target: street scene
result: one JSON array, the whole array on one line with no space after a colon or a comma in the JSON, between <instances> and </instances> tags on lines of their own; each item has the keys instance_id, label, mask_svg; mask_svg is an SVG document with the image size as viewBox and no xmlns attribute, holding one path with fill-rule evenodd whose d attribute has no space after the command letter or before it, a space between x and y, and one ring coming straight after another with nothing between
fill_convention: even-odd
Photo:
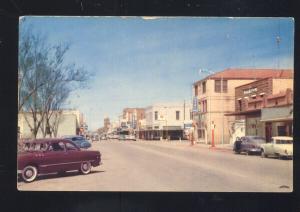
<instances>
[{"instance_id":1,"label":"street scene","mask_svg":"<svg viewBox=\"0 0 300 212\"><path fill-rule=\"evenodd\" d=\"M173 142L173 143L157 141L149 142L144 140L142 141L127 141L123 142L113 141L96 142L92 148L100 150L103 155L102 161L103 165L93 168L90 174L86 176L80 175L75 171L66 173L62 176L58 176L55 174L43 175L34 182L30 183L18 182L18 190L53 191L164 191L189 191L193 192L198 191L217 192L241 192L245 191L252 192L292 192L293 180L291 170L293 170L293 164L291 160L282 160L278 161L273 158L269 158L265 159L258 156L252 156L232 154L232 149L225 147L217 149L210 149L203 145L193 147L187 142Z\"/></svg>"},{"instance_id":2,"label":"street scene","mask_svg":"<svg viewBox=\"0 0 300 212\"><path fill-rule=\"evenodd\" d=\"M184 192L293 192L293 132L294 70L293 65L294 23L292 18L219 18L115 17L29 17L20 17L18 93L18 140L17 189L21 191L157 191Z\"/></svg>"}]
</instances>

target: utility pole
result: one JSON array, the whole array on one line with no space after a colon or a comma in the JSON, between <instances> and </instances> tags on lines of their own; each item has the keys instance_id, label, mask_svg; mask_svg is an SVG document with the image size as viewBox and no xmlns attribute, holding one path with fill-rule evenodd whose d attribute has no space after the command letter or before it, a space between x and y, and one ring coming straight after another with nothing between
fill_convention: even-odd
<instances>
[{"instance_id":1,"label":"utility pole","mask_svg":"<svg viewBox=\"0 0 300 212\"><path fill-rule=\"evenodd\" d=\"M184 115L184 122L185 120L185 99L184 102L184 113L183 111Z\"/></svg>"},{"instance_id":2,"label":"utility pole","mask_svg":"<svg viewBox=\"0 0 300 212\"><path fill-rule=\"evenodd\" d=\"M223 84L223 74L221 77L221 93L222 109L222 146L224 143L224 98L223 91L224 93Z\"/></svg>"}]
</instances>

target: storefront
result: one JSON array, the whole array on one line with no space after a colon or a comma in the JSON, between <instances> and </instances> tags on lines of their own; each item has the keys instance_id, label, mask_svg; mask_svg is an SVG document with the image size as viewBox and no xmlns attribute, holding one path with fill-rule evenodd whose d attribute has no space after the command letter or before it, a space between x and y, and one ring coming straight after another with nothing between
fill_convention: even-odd
<instances>
[{"instance_id":1,"label":"storefront","mask_svg":"<svg viewBox=\"0 0 300 212\"><path fill-rule=\"evenodd\" d=\"M184 132L182 128L178 126L164 126L163 129L159 130L160 129L155 129L139 130L137 134L139 139L152 140L159 140L163 139L176 140L184 139Z\"/></svg>"},{"instance_id":2,"label":"storefront","mask_svg":"<svg viewBox=\"0 0 300 212\"><path fill-rule=\"evenodd\" d=\"M271 137L274 136L293 136L293 105L289 105L289 106L278 107L268 108L263 108L261 114L261 122L264 123L265 129L265 136L267 141L270 141Z\"/></svg>"}]
</instances>

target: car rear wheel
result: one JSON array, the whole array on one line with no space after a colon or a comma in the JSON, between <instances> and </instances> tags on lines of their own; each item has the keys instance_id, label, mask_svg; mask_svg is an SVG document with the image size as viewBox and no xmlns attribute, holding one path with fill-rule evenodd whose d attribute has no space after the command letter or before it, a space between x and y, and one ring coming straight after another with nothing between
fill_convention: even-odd
<instances>
[{"instance_id":1,"label":"car rear wheel","mask_svg":"<svg viewBox=\"0 0 300 212\"><path fill-rule=\"evenodd\" d=\"M88 162L82 162L81 165L80 172L83 174L87 174L91 172L91 163L87 161Z\"/></svg>"},{"instance_id":2,"label":"car rear wheel","mask_svg":"<svg viewBox=\"0 0 300 212\"><path fill-rule=\"evenodd\" d=\"M29 165L25 167L22 172L22 179L26 182L31 182L35 180L38 174L37 168L34 166Z\"/></svg>"}]
</instances>

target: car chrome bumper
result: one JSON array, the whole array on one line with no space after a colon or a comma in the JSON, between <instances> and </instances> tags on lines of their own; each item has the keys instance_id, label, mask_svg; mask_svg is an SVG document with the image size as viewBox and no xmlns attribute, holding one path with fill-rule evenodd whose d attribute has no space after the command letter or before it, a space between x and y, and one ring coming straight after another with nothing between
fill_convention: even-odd
<instances>
[{"instance_id":1,"label":"car chrome bumper","mask_svg":"<svg viewBox=\"0 0 300 212\"><path fill-rule=\"evenodd\" d=\"M257 152L257 153L261 152L261 149L253 148L254 149L249 149L250 152Z\"/></svg>"}]
</instances>

